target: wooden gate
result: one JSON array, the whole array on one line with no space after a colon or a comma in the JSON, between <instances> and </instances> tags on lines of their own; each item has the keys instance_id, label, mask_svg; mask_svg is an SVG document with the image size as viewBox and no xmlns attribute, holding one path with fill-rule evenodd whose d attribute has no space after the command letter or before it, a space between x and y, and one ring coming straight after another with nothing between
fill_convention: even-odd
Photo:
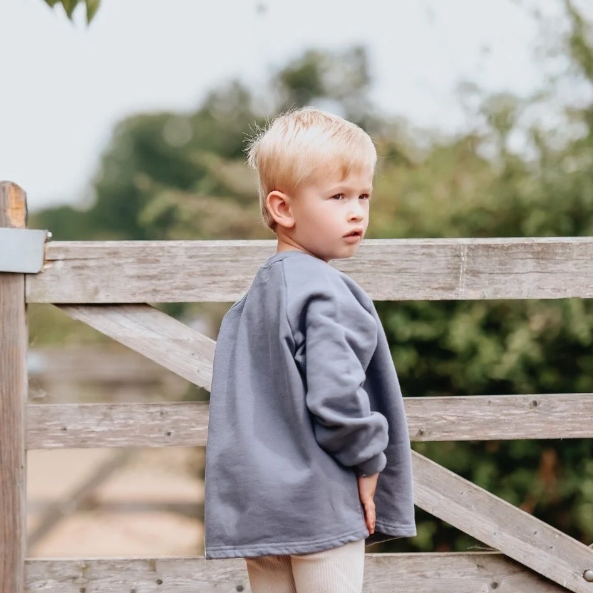
<instances>
[{"instance_id":1,"label":"wooden gate","mask_svg":"<svg viewBox=\"0 0 593 593\"><path fill-rule=\"evenodd\" d=\"M274 240L178 241L56 242L46 244L43 268L38 274L0 273L0 593L42 592L47 593L177 593L250 591L243 559L205 561L204 557L61 560L26 559L25 450L47 448L205 446L209 404L200 402L108 404L27 404L26 356L28 339L26 303L52 303L74 319L80 320L201 387L210 390L215 342L145 303L154 302L234 302L246 291L259 265L276 250ZM557 593L563 591L593 593L593 550L572 538L413 451L415 505L499 551L455 553L366 554L365 591L376 593ZM593 298L593 237L559 238L365 240L355 258L336 261L336 266L351 276L376 300ZM404 398L412 441L593 438L593 394L534 395ZM25 228L26 198L20 187L7 182L0 185L0 227Z\"/></svg>"}]
</instances>

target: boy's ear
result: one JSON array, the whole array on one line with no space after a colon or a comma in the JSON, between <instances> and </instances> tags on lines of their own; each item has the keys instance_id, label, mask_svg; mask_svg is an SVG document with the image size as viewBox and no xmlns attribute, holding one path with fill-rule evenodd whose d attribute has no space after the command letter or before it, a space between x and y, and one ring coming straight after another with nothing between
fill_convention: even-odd
<instances>
[{"instance_id":1,"label":"boy's ear","mask_svg":"<svg viewBox=\"0 0 593 593\"><path fill-rule=\"evenodd\" d=\"M286 228L290 228L294 226L295 222L290 205L290 198L286 193L275 190L268 194L266 201L268 209L276 223Z\"/></svg>"}]
</instances>

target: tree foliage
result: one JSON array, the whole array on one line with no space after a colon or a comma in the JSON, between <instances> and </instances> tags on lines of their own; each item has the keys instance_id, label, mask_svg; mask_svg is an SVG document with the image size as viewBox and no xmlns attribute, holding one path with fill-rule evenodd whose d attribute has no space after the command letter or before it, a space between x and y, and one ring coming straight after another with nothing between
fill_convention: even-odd
<instances>
[{"instance_id":1,"label":"tree foliage","mask_svg":"<svg viewBox=\"0 0 593 593\"><path fill-rule=\"evenodd\" d=\"M87 24L90 24L97 12L100 6L101 0L43 0L47 5L53 8L57 5L61 5L69 19L72 20L74 11L79 5L83 5L85 7Z\"/></svg>"}]
</instances>

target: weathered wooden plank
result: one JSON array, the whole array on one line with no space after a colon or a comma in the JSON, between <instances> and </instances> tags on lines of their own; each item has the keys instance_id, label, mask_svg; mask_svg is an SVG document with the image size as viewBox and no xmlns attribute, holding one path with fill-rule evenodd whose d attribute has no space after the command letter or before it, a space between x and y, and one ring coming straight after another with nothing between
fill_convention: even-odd
<instances>
[{"instance_id":1,"label":"weathered wooden plank","mask_svg":"<svg viewBox=\"0 0 593 593\"><path fill-rule=\"evenodd\" d=\"M586 581L583 576L585 570L593 570L593 550L529 514L468 481L412 450L414 482L414 500L416 505L479 540L575 593L590 593L593 589L593 584Z\"/></svg>"},{"instance_id":2,"label":"weathered wooden plank","mask_svg":"<svg viewBox=\"0 0 593 593\"><path fill-rule=\"evenodd\" d=\"M575 297L593 298L593 237L532 237L527 238L441 239L364 239L355 257L334 261L330 263L354 278L374 300L551 299ZM72 303L116 303L237 301L248 288L258 268L275 250L275 240L234 240L230 241L186 241L56 242L49 245L43 272L26 278L27 302Z\"/></svg>"},{"instance_id":3,"label":"weathered wooden plank","mask_svg":"<svg viewBox=\"0 0 593 593\"><path fill-rule=\"evenodd\" d=\"M593 417L593 393L570 393L566 394L540 394L403 398L412 441L446 441L579 438L593 438L593 427L582 419Z\"/></svg>"},{"instance_id":4,"label":"weathered wooden plank","mask_svg":"<svg viewBox=\"0 0 593 593\"><path fill-rule=\"evenodd\" d=\"M542 395L403 398L411 441L444 441L572 438L593 438L593 424L582 420L593 416L593 394L546 394ZM207 437L208 402L187 402L151 403L137 402L117 404L29 404L28 412L27 449L61 448L192 446L205 446Z\"/></svg>"},{"instance_id":5,"label":"weathered wooden plank","mask_svg":"<svg viewBox=\"0 0 593 593\"><path fill-rule=\"evenodd\" d=\"M196 593L251 592L243 558L206 560L202 557L178 558L51 560L27 559L26 564L27 593L128 593L133 590L139 593ZM510 593L566 593L565 589L541 577L501 554L494 552L461 553L367 554L365 558L365 575L363 592L368 593Z\"/></svg>"},{"instance_id":6,"label":"weathered wooden plank","mask_svg":"<svg viewBox=\"0 0 593 593\"><path fill-rule=\"evenodd\" d=\"M60 309L73 318L83 322L172 371L200 387L210 390L215 341L149 305L59 305Z\"/></svg>"},{"instance_id":7,"label":"weathered wooden plank","mask_svg":"<svg viewBox=\"0 0 593 593\"><path fill-rule=\"evenodd\" d=\"M24 586L24 564L26 549L26 527L25 408L27 397L27 378L26 363L28 335L25 300L25 275L13 273L0 273L0 593L20 593ZM0 227L26 228L27 209L25 192L18 185L8 182L0 182Z\"/></svg>"},{"instance_id":8,"label":"weathered wooden plank","mask_svg":"<svg viewBox=\"0 0 593 593\"><path fill-rule=\"evenodd\" d=\"M208 416L208 402L175 402L167 404L134 402L121 404L28 404L28 415L27 449L118 447L204 446L206 443Z\"/></svg>"}]
</instances>

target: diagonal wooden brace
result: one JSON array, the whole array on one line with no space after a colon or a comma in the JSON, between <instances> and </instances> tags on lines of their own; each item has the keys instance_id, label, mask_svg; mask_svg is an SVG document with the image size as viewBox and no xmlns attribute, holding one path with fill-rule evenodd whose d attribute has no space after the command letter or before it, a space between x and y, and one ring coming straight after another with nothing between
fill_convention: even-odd
<instances>
[{"instance_id":1,"label":"diagonal wooden brace","mask_svg":"<svg viewBox=\"0 0 593 593\"><path fill-rule=\"evenodd\" d=\"M198 386L210 391L212 378L212 368L216 341L196 331L170 316L147 304L139 305L55 305L73 319L81 321L168 369Z\"/></svg>"},{"instance_id":2,"label":"diagonal wooden brace","mask_svg":"<svg viewBox=\"0 0 593 593\"><path fill-rule=\"evenodd\" d=\"M533 516L503 500L418 453L413 450L414 493L417 506L481 541L499 550L507 556L575 593L593 593L593 583L585 579L585 573L593 568L593 550Z\"/></svg>"}]
</instances>

